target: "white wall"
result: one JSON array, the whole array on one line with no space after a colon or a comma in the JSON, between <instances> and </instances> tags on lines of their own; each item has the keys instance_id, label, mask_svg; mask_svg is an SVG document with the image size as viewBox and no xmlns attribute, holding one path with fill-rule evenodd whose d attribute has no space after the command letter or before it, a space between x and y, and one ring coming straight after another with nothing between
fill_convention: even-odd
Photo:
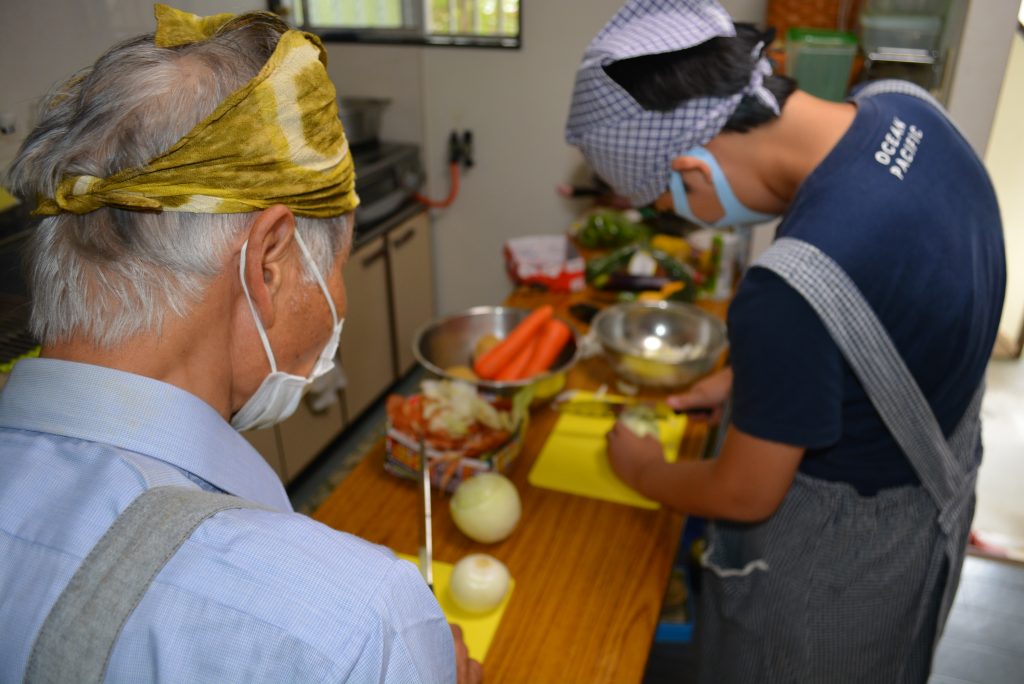
<instances>
[{"instance_id":1,"label":"white wall","mask_svg":"<svg viewBox=\"0 0 1024 684\"><path fill-rule=\"evenodd\" d=\"M425 138L424 157L431 175L430 192L437 197L446 194L445 145L450 129L473 129L477 165L464 178L458 200L448 209L436 212L435 234L438 298L442 314L474 305L502 302L511 287L502 269L501 250L506 239L526 234L563 232L580 207L556 195L555 186L576 177L582 158L565 144L563 132L576 68L586 44L621 4L618 0L564 0L560 2L531 2L524 11L523 44L521 50L427 49L424 54Z\"/></svg>"},{"instance_id":2,"label":"white wall","mask_svg":"<svg viewBox=\"0 0 1024 684\"><path fill-rule=\"evenodd\" d=\"M502 301L510 288L501 263L501 246L510 236L562 232L582 206L556 196L556 184L586 179L578 153L564 144L563 130L575 69L586 43L617 9L621 0L526 0L522 50L510 50L350 45L329 44L329 71L340 94L390 97L393 103L384 115L383 137L421 143L429 177L429 192L437 197L447 194L446 141L451 128L474 130L478 165L464 176L462 192L454 207L434 214L439 311L448 312L472 305ZM151 0L5 0L0 21L0 110L18 112L18 134L0 137L0 168L6 167L26 130L32 104L52 86L92 60L118 38L153 29ZM971 2L950 98L950 109L977 149L985 150L1008 52L1017 0L977 0ZM178 7L203 14L265 7L263 0L178 0ZM762 21L767 0L727 0L723 2L737 20Z\"/></svg>"},{"instance_id":3,"label":"white wall","mask_svg":"<svg viewBox=\"0 0 1024 684\"><path fill-rule=\"evenodd\" d=\"M439 311L444 314L474 305L501 302L512 287L502 269L501 250L506 239L527 234L564 232L583 205L557 196L554 187L563 182L587 180L579 153L564 143L564 129L576 67L587 44L621 5L621 0L560 0L556 2L527 0L524 12L523 43L521 50L425 49L423 56L425 159L430 176L429 190L435 197L447 194L446 143L451 128L474 130L477 165L464 177L460 196L452 207L435 213L435 246ZM737 20L763 20L765 0L734 0L724 3Z\"/></svg>"},{"instance_id":4,"label":"white wall","mask_svg":"<svg viewBox=\"0 0 1024 684\"><path fill-rule=\"evenodd\" d=\"M382 116L381 137L386 140L412 142L422 145L424 138L424 108L426 103L422 79L423 48L403 46L363 46L348 44L328 43L326 47L328 55L328 72L339 95L387 98L391 101Z\"/></svg>"},{"instance_id":5,"label":"white wall","mask_svg":"<svg viewBox=\"0 0 1024 684\"><path fill-rule=\"evenodd\" d=\"M1012 41L1012 48L995 115L985 161L996 189L1001 209L1006 245L1008 272L1007 292L1000 329L1001 333L1011 340L1017 340L1024 318L1024 192L1024 93L1024 34L1018 30Z\"/></svg>"},{"instance_id":6,"label":"white wall","mask_svg":"<svg viewBox=\"0 0 1024 684\"><path fill-rule=\"evenodd\" d=\"M969 4L947 105L949 112L977 153L983 157L987 146L999 93L1006 67L1011 43L1017 24L1016 17L1021 0L971 0Z\"/></svg>"},{"instance_id":7,"label":"white wall","mask_svg":"<svg viewBox=\"0 0 1024 684\"><path fill-rule=\"evenodd\" d=\"M0 136L0 177L11 161L31 125L38 100L81 68L92 63L109 47L119 40L154 30L153 2L148 0L3 0L0 9L0 112L13 112L16 117L16 134ZM243 11L267 6L260 0L173 0L170 4L181 9L201 14Z\"/></svg>"}]
</instances>

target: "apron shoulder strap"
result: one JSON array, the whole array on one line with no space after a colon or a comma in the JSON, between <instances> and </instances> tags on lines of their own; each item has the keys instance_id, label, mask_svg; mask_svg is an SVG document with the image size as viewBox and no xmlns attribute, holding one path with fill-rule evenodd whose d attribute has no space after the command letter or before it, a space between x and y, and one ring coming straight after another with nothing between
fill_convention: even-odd
<instances>
[{"instance_id":1,"label":"apron shoulder strap","mask_svg":"<svg viewBox=\"0 0 1024 684\"><path fill-rule=\"evenodd\" d=\"M890 93L898 93L912 96L927 102L940 112L955 130L966 140L963 133L952 119L943 105L929 91L914 83L897 79L884 79L870 82L859 89L849 100L856 102L879 94Z\"/></svg>"},{"instance_id":2,"label":"apron shoulder strap","mask_svg":"<svg viewBox=\"0 0 1024 684\"><path fill-rule=\"evenodd\" d=\"M852 280L833 259L811 244L792 238L781 238L765 251L754 265L773 271L802 296L816 312L863 386L869 398L939 509L944 511L959 498L963 472L926 399L883 326Z\"/></svg>"},{"instance_id":3,"label":"apron shoulder strap","mask_svg":"<svg viewBox=\"0 0 1024 684\"><path fill-rule=\"evenodd\" d=\"M31 651L24 678L25 684L69 682L103 682L111 652L122 628L143 597L151 582L184 542L202 522L216 513L227 509L260 507L234 496L181 487L166 486L149 489L137 498L116 520L86 557L47 616Z\"/></svg>"}]
</instances>

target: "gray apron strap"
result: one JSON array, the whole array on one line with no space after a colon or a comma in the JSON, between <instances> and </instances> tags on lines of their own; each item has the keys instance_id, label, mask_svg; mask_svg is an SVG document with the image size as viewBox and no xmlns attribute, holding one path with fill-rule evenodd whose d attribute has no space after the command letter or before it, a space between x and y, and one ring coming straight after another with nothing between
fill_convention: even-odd
<instances>
[{"instance_id":1,"label":"gray apron strap","mask_svg":"<svg viewBox=\"0 0 1024 684\"><path fill-rule=\"evenodd\" d=\"M811 244L791 238L781 238L761 256L756 265L774 271L807 301L818 315L859 379L881 418L913 466L924 486L941 511L958 497L963 471L942 433L941 429L916 381L899 355L888 334L849 276L829 257Z\"/></svg>"},{"instance_id":2,"label":"gray apron strap","mask_svg":"<svg viewBox=\"0 0 1024 684\"><path fill-rule=\"evenodd\" d=\"M926 399L883 326L848 275L829 257L813 245L791 238L781 238L761 256L756 265L773 271L802 296L816 312L858 378L883 421L910 462L937 509L937 523L946 541L938 551L949 560L949 573L943 593L939 618L940 629L949 610L958 580L973 508L977 461L974 448L980 427L979 415L983 383L976 390L952 437L947 441ZM928 579L937 581L942 568L936 562Z\"/></svg>"},{"instance_id":3,"label":"gray apron strap","mask_svg":"<svg viewBox=\"0 0 1024 684\"><path fill-rule=\"evenodd\" d=\"M146 592L151 582L184 542L202 522L216 513L227 509L259 507L234 496L181 487L164 486L147 490L122 513L86 557L46 618L30 654L24 680L25 684L94 683L103 682L111 652L123 626Z\"/></svg>"}]
</instances>

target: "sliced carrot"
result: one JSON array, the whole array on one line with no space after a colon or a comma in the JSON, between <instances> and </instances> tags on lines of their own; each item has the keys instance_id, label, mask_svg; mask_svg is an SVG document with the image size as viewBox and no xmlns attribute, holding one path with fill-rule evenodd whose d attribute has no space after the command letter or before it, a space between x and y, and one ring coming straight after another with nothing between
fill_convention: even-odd
<instances>
[{"instance_id":1,"label":"sliced carrot","mask_svg":"<svg viewBox=\"0 0 1024 684\"><path fill-rule=\"evenodd\" d=\"M513 381L524 377L524 371L531 358L535 351L539 337L535 334L520 350L513 359L500 370L494 379L500 381Z\"/></svg>"},{"instance_id":2,"label":"sliced carrot","mask_svg":"<svg viewBox=\"0 0 1024 684\"><path fill-rule=\"evenodd\" d=\"M486 379L495 379L497 375L538 332L546 321L550 320L553 314L553 306L545 305L534 310L502 340L494 347L474 362L474 370L479 377Z\"/></svg>"},{"instance_id":3,"label":"sliced carrot","mask_svg":"<svg viewBox=\"0 0 1024 684\"><path fill-rule=\"evenodd\" d=\"M544 324L539 333L534 353L527 364L522 377L530 377L548 369L556 359L571 336L571 331L565 323L557 319L549 319Z\"/></svg>"}]
</instances>

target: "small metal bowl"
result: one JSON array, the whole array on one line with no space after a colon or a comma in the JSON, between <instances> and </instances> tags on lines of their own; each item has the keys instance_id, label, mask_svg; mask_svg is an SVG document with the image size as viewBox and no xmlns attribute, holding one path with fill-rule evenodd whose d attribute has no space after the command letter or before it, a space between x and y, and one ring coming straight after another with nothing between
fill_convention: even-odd
<instances>
[{"instance_id":1,"label":"small metal bowl","mask_svg":"<svg viewBox=\"0 0 1024 684\"><path fill-rule=\"evenodd\" d=\"M572 335L550 369L543 373L523 380L502 382L479 379L471 381L457 375L450 374L447 369L458 366L472 366L474 347L481 338L489 334L504 339L531 311L523 309L495 306L480 306L436 320L421 327L415 335L412 351L417 361L430 372L446 379L467 381L478 387L483 393L495 396L511 397L524 388L532 385L550 387L561 377L563 384L566 372L574 366L578 359L580 350L578 333L572 324L562 319L570 328Z\"/></svg>"},{"instance_id":2,"label":"small metal bowl","mask_svg":"<svg viewBox=\"0 0 1024 684\"><path fill-rule=\"evenodd\" d=\"M591 326L606 358L621 377L636 384L653 387L679 387L689 384L710 371L727 345L726 326L722 321L694 306L675 302L660 301L621 303L605 308L594 319Z\"/></svg>"}]
</instances>

